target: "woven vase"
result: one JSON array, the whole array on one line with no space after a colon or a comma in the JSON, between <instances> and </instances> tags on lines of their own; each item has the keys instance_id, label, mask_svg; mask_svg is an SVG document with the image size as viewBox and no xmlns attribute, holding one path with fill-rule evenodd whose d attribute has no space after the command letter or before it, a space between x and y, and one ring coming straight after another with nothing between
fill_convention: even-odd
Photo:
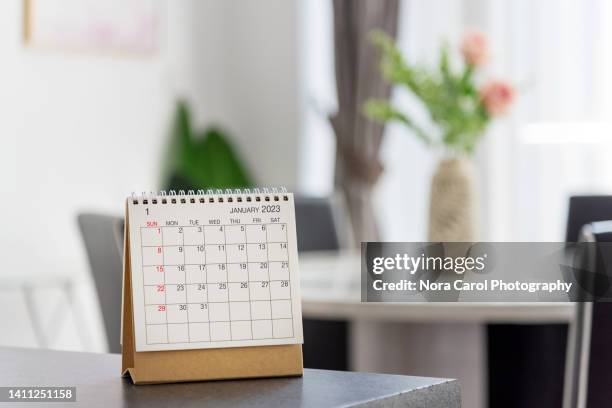
<instances>
[{"instance_id":1,"label":"woven vase","mask_svg":"<svg viewBox=\"0 0 612 408\"><path fill-rule=\"evenodd\" d=\"M475 242L477 233L476 204L476 197L474 183L474 167L472 161L466 157L454 157L441 160L432 179L430 201L428 242Z\"/></svg>"}]
</instances>

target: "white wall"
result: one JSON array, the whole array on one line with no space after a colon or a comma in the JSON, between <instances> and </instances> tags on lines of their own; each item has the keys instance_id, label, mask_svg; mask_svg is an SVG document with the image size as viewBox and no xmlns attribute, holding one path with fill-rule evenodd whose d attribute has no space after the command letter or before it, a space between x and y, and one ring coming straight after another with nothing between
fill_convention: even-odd
<instances>
[{"instance_id":1,"label":"white wall","mask_svg":"<svg viewBox=\"0 0 612 408\"><path fill-rule=\"evenodd\" d=\"M173 103L178 94L193 101L197 120L200 126L212 120L220 122L231 131L238 148L261 183L294 185L295 173L297 114L295 91L294 25L295 9L293 2L279 1L159 1L162 14L159 51L153 55L131 56L66 53L25 48L22 39L22 0L8 0L0 3L0 207L4 216L0 236L3 280L12 276L66 274L83 279L83 297L91 294L87 265L75 219L77 212L86 209L121 214L123 197L132 192L159 188L159 168ZM100 325L95 304L87 303L89 325L99 339ZM19 316L0 315L0 332L7 326L13 327ZM0 292L0 302L5 310L12 305ZM78 347L69 341L56 346L67 348ZM100 349L104 344L96 340L91 348Z\"/></svg>"},{"instance_id":2,"label":"white wall","mask_svg":"<svg viewBox=\"0 0 612 408\"><path fill-rule=\"evenodd\" d=\"M197 88L194 93L196 105L201 113L199 123L218 122L224 125L238 141L245 160L259 183L266 184L294 186L297 175L297 133L300 128L297 95L297 88L297 0L217 0L195 2L192 22L197 42L198 58L195 65Z\"/></svg>"}]
</instances>

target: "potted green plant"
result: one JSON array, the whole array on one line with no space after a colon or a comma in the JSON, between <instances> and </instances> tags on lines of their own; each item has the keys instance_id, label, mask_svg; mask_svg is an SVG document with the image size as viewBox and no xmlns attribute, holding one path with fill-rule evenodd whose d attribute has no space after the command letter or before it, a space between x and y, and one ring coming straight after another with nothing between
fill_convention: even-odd
<instances>
[{"instance_id":1,"label":"potted green plant","mask_svg":"<svg viewBox=\"0 0 612 408\"><path fill-rule=\"evenodd\" d=\"M400 122L430 148L440 152L442 157L432 178L431 190L428 239L433 242L452 241L476 241L476 230L474 181L472 157L476 147L493 119L505 113L513 102L515 93L513 87L505 81L493 80L478 84L478 70L488 61L489 54L486 36L477 30L469 30L464 33L460 48L463 61L462 67L458 69L451 64L448 45L444 44L441 48L438 64L434 69L407 63L394 41L383 32L372 32L372 41L381 51L380 72L388 82L408 90L422 102L438 131L430 132L413 120L410 114L385 100L369 100L364 107L365 114L372 119L382 122Z\"/></svg>"},{"instance_id":2,"label":"potted green plant","mask_svg":"<svg viewBox=\"0 0 612 408\"><path fill-rule=\"evenodd\" d=\"M236 150L230 142L230 138L224 131L217 127L209 127L201 131L194 129L189 108L185 101L178 101L170 132L170 142L166 153L163 180L165 187L170 190L184 190L241 188L254 186L254 182L243 163Z\"/></svg>"}]
</instances>

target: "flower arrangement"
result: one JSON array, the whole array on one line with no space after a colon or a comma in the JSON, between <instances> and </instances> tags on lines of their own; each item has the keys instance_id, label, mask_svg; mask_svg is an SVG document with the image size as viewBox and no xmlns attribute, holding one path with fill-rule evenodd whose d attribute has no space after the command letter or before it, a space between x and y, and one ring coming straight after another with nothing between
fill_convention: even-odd
<instances>
[{"instance_id":1,"label":"flower arrangement","mask_svg":"<svg viewBox=\"0 0 612 408\"><path fill-rule=\"evenodd\" d=\"M489 61L489 51L486 35L476 30L466 30L461 41L460 50L464 63L462 69L458 70L451 66L448 47L445 43L441 49L438 66L433 70L407 63L395 43L387 34L377 31L372 33L372 40L382 53L380 68L383 76L388 82L405 87L420 99L429 112L431 119L440 128L440 135L432 136L407 115L388 102L381 100L368 100L364 107L364 113L372 119L382 122L394 121L402 123L413 131L415 135L428 145L434 147L441 147L452 153L461 154L471 154L488 125L494 117L502 115L507 112L515 97L515 91L509 83L501 80L490 80L481 86L477 85L475 77L478 69Z\"/></svg>"}]
</instances>

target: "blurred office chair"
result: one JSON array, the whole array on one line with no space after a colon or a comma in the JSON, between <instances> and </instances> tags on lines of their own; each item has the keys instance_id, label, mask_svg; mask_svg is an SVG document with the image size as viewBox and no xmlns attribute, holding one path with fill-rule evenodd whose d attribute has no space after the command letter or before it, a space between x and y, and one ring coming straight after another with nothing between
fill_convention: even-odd
<instances>
[{"instance_id":1,"label":"blurred office chair","mask_svg":"<svg viewBox=\"0 0 612 408\"><path fill-rule=\"evenodd\" d=\"M295 196L296 226L298 242L298 250L304 252L311 251L338 250L340 246L338 234L337 222L333 207L332 202L329 198L320 198L299 196Z\"/></svg>"},{"instance_id":2,"label":"blurred office chair","mask_svg":"<svg viewBox=\"0 0 612 408\"><path fill-rule=\"evenodd\" d=\"M299 252L331 250L337 250L341 247L338 231L338 218L334 211L334 202L328 198L319 198L296 196L295 201L297 239ZM303 355L305 368L313 368L343 370L348 370L348 334L347 321L303 319L304 338Z\"/></svg>"},{"instance_id":3,"label":"blurred office chair","mask_svg":"<svg viewBox=\"0 0 612 408\"><path fill-rule=\"evenodd\" d=\"M601 408L610 406L612 399L612 322L612 303L600 302L577 302L575 321L570 330L567 358L564 399L564 408ZM584 226L581 231L580 241L594 243L589 247L580 252L582 256L580 260L581 269L591 272L583 277L582 284L594 286L594 279L603 279L609 282L612 277L608 269L612 262L612 254L608 247L601 247L596 244L612 242L612 221L599 221ZM612 202L608 202L608 210L612 212ZM611 197L606 198L612 201Z\"/></svg>"},{"instance_id":4,"label":"blurred office chair","mask_svg":"<svg viewBox=\"0 0 612 408\"><path fill-rule=\"evenodd\" d=\"M564 403L564 376L568 339L568 324L503 325L488 325L489 347L489 405L498 407L533 406L561 407ZM592 222L612 219L612 196L591 195L570 197L569 204L565 242L576 242L582 227ZM530 381L516 381L524 376L526 372L530 373Z\"/></svg>"},{"instance_id":5,"label":"blurred office chair","mask_svg":"<svg viewBox=\"0 0 612 408\"><path fill-rule=\"evenodd\" d=\"M575 242L578 240L580 231L584 225L599 221L612 220L612 196L606 195L590 195L588 196L574 196L570 197L566 233L566 242Z\"/></svg>"},{"instance_id":6,"label":"blurred office chair","mask_svg":"<svg viewBox=\"0 0 612 408\"><path fill-rule=\"evenodd\" d=\"M77 219L88 257L103 317L109 351L115 353L121 353L120 338L121 306L123 242L123 236L124 222L122 218L98 214L85 213L78 215Z\"/></svg>"}]
</instances>

